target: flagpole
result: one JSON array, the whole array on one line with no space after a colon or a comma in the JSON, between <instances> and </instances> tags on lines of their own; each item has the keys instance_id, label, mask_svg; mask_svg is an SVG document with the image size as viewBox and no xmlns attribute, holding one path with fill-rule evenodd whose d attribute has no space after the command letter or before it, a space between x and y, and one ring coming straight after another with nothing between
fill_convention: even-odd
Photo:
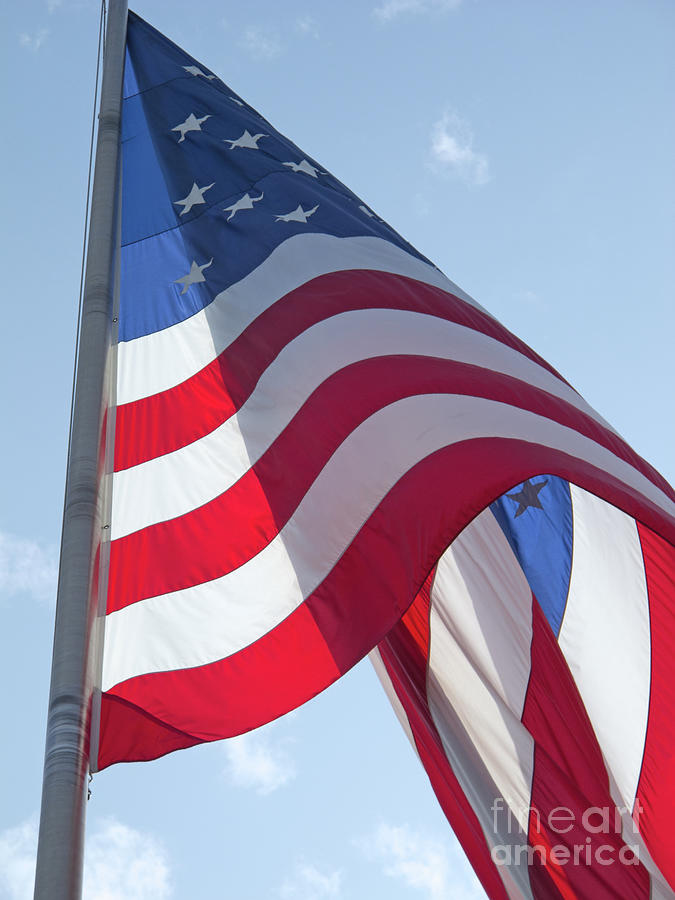
<instances>
[{"instance_id":1,"label":"flagpole","mask_svg":"<svg viewBox=\"0 0 675 900\"><path fill-rule=\"evenodd\" d=\"M93 597L94 555L100 544L103 524L100 511L101 439L104 424L106 371L110 354L116 260L121 100L126 32L127 0L109 0L85 280L68 464L47 728L34 900L79 900L82 892L85 814L91 701L97 661L93 659L92 638L96 611Z\"/></svg>"}]
</instances>

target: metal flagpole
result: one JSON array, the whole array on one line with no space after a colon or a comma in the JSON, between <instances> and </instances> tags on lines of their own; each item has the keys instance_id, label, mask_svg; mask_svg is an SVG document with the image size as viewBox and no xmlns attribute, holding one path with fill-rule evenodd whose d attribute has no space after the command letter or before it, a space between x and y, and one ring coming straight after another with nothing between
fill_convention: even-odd
<instances>
[{"instance_id":1,"label":"metal flagpole","mask_svg":"<svg viewBox=\"0 0 675 900\"><path fill-rule=\"evenodd\" d=\"M109 0L86 269L66 489L47 730L34 900L77 900L81 897L90 716L94 674L98 665L90 648L96 611L91 588L95 576L94 555L99 547L102 529L99 486L101 474L100 449L104 426L106 369L110 352L116 260L121 100L127 13L127 0Z\"/></svg>"}]
</instances>

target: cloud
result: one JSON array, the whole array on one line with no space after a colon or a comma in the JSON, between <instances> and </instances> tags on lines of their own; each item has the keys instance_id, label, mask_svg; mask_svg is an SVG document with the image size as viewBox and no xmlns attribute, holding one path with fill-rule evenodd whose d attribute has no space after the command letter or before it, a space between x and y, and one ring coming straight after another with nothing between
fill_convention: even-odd
<instances>
[{"instance_id":1,"label":"cloud","mask_svg":"<svg viewBox=\"0 0 675 900\"><path fill-rule=\"evenodd\" d=\"M170 875L167 852L153 835L141 833L110 818L92 837L87 844L84 879L84 900L163 900L171 896Z\"/></svg>"},{"instance_id":2,"label":"cloud","mask_svg":"<svg viewBox=\"0 0 675 900\"><path fill-rule=\"evenodd\" d=\"M34 541L20 538L0 531L0 596L10 596L22 593L32 594L36 599L46 601L55 599L58 573L58 555L55 547L41 545Z\"/></svg>"},{"instance_id":3,"label":"cloud","mask_svg":"<svg viewBox=\"0 0 675 900\"><path fill-rule=\"evenodd\" d=\"M294 763L287 750L289 739L271 741L268 729L259 729L228 740L224 745L227 761L226 775L233 785L244 788L251 788L261 795L266 795L280 788L295 778L297 773Z\"/></svg>"},{"instance_id":4,"label":"cloud","mask_svg":"<svg viewBox=\"0 0 675 900\"><path fill-rule=\"evenodd\" d=\"M309 15L299 16L296 22L296 31L304 36L309 36L318 39L319 35L318 25L315 19Z\"/></svg>"},{"instance_id":5,"label":"cloud","mask_svg":"<svg viewBox=\"0 0 675 900\"><path fill-rule=\"evenodd\" d=\"M542 301L539 295L531 290L521 290L514 293L514 298L525 305L532 306L538 306L542 305Z\"/></svg>"},{"instance_id":6,"label":"cloud","mask_svg":"<svg viewBox=\"0 0 675 900\"><path fill-rule=\"evenodd\" d=\"M323 873L313 865L304 863L297 866L293 877L284 881L280 890L280 896L289 900L319 900L319 898L339 898L341 894L341 872L337 870L330 873Z\"/></svg>"},{"instance_id":7,"label":"cloud","mask_svg":"<svg viewBox=\"0 0 675 900\"><path fill-rule=\"evenodd\" d=\"M409 13L418 14L433 12L443 12L455 9L461 4L462 0L386 0L373 10L374 16L382 21L389 21L400 15Z\"/></svg>"},{"instance_id":8,"label":"cloud","mask_svg":"<svg viewBox=\"0 0 675 900\"><path fill-rule=\"evenodd\" d=\"M172 895L167 852L152 835L135 830L112 819L103 821L88 838L86 845L83 900L167 900ZM7 900L32 900L33 887L38 828L36 816L28 821L0 833L0 895Z\"/></svg>"},{"instance_id":9,"label":"cloud","mask_svg":"<svg viewBox=\"0 0 675 900\"><path fill-rule=\"evenodd\" d=\"M34 52L37 52L45 42L49 34L49 30L46 28L41 28L32 36L24 32L19 35L19 44L23 47Z\"/></svg>"},{"instance_id":10,"label":"cloud","mask_svg":"<svg viewBox=\"0 0 675 900\"><path fill-rule=\"evenodd\" d=\"M455 900L484 900L485 894L476 876L468 870L468 865L459 847L452 854L452 849L448 844L416 832L408 826L395 826L383 823L372 833L356 842L369 859L380 861L385 875L402 881L409 887L419 891L429 900L446 900L449 896Z\"/></svg>"},{"instance_id":11,"label":"cloud","mask_svg":"<svg viewBox=\"0 0 675 900\"><path fill-rule=\"evenodd\" d=\"M273 31L257 26L249 26L245 31L240 43L243 48L255 59L272 59L280 55L283 49L280 41L277 35Z\"/></svg>"},{"instance_id":12,"label":"cloud","mask_svg":"<svg viewBox=\"0 0 675 900\"><path fill-rule=\"evenodd\" d=\"M487 156L473 149L473 134L466 122L456 115L447 112L432 125L431 140L431 164L433 169L440 172L457 176L469 184L484 185L490 180L489 166Z\"/></svg>"},{"instance_id":13,"label":"cloud","mask_svg":"<svg viewBox=\"0 0 675 900\"><path fill-rule=\"evenodd\" d=\"M51 15L58 9L62 6L63 0L47 0L47 5L48 11Z\"/></svg>"},{"instance_id":14,"label":"cloud","mask_svg":"<svg viewBox=\"0 0 675 900\"><path fill-rule=\"evenodd\" d=\"M32 898L37 840L37 824L36 819L31 819L18 826L7 829L0 833L0 895L10 900L28 900Z\"/></svg>"}]
</instances>

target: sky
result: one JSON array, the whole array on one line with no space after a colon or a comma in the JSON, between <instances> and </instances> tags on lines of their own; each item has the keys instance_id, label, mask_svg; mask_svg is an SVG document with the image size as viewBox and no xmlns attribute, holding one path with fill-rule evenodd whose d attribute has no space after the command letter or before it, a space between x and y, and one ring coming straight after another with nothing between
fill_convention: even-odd
<instances>
[{"instance_id":1,"label":"sky","mask_svg":"<svg viewBox=\"0 0 675 900\"><path fill-rule=\"evenodd\" d=\"M217 74L280 130L346 184L426 256L560 371L638 452L674 483L673 333L675 322L675 121L671 109L675 86L675 5L669 0L509 0L363 0L224 3L139 0L132 8ZM226 898L473 900L483 896L433 796L425 777L366 660L321 696L280 721L242 738L178 752L155 762L116 766L94 777L88 810L85 896L88 900ZM4 135L3 316L0 389L2 414L0 532L0 677L5 728L0 769L0 899L30 898L41 778L81 251L99 8L85 0L28 0L6 8L2 33Z\"/></svg>"}]
</instances>

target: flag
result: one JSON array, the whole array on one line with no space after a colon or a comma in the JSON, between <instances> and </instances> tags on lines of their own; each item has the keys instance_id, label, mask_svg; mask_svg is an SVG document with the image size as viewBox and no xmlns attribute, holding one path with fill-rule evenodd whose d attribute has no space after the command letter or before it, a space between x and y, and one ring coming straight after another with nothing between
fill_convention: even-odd
<instances>
[{"instance_id":1,"label":"flag","mask_svg":"<svg viewBox=\"0 0 675 900\"><path fill-rule=\"evenodd\" d=\"M407 613L370 657L407 734L426 769L442 807L490 897L672 898L675 879L669 824L675 801L673 690L675 554L671 545L649 528L593 494L553 475L526 480L477 516L442 555Z\"/></svg>"},{"instance_id":2,"label":"flag","mask_svg":"<svg viewBox=\"0 0 675 900\"><path fill-rule=\"evenodd\" d=\"M110 539L101 570L107 596L101 674L92 739L94 769L248 731L294 708L333 682L377 645L373 660L450 820L490 896L576 896L554 859L550 814L568 804L579 836L578 810L626 800L630 820L637 798L644 807L637 864L588 864L597 893L609 896L621 876L628 897L665 883L664 804L657 773L672 770L670 667L675 494L559 374L440 272L312 157L300 150L211 72L134 14L129 14L122 125L120 291L117 331ZM545 861L507 861L520 843L548 848ZM629 842L620 830L610 848L618 854ZM533 809L549 830L532 832Z\"/></svg>"}]
</instances>

